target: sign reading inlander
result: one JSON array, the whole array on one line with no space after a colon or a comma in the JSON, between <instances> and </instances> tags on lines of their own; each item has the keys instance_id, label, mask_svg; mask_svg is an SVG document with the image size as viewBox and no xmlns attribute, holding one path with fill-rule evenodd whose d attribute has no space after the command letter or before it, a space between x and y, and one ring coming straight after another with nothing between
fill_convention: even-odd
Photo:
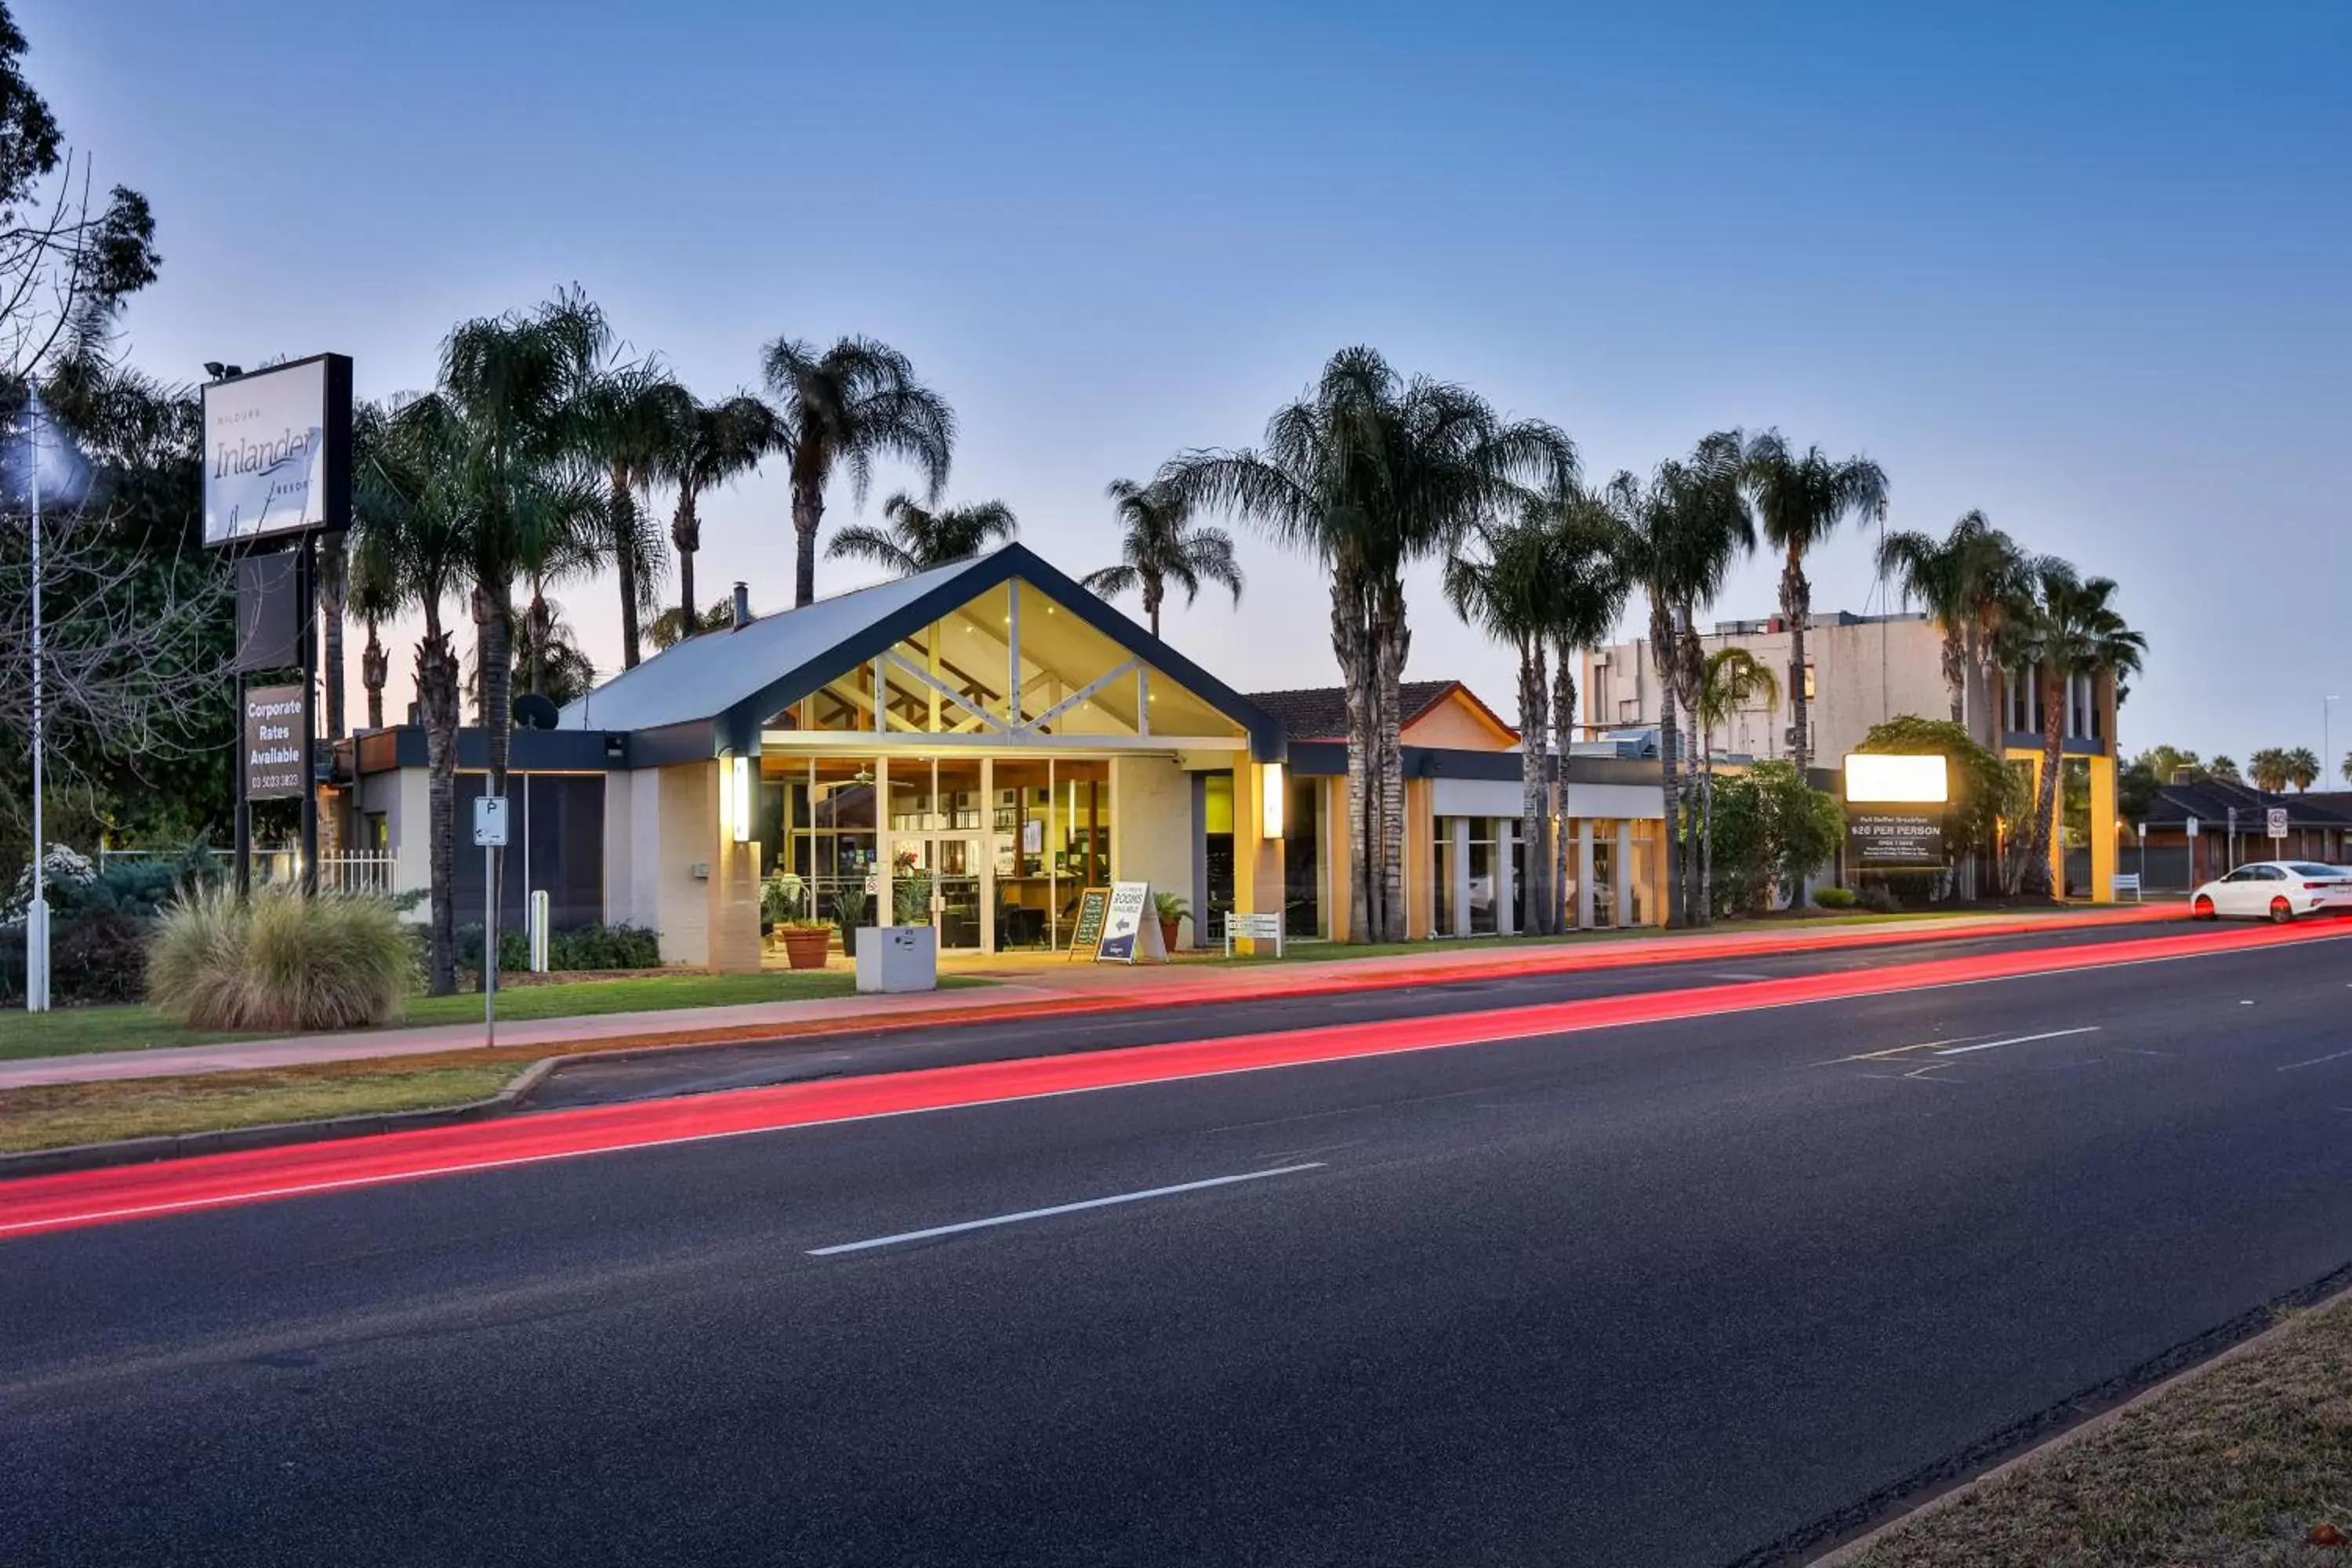
<instances>
[{"instance_id":1,"label":"sign reading inlander","mask_svg":"<svg viewBox=\"0 0 2352 1568\"><path fill-rule=\"evenodd\" d=\"M248 687L244 698L243 741L246 795L248 800L299 798L305 794L304 689L299 685Z\"/></svg>"},{"instance_id":2,"label":"sign reading inlander","mask_svg":"<svg viewBox=\"0 0 2352 1568\"><path fill-rule=\"evenodd\" d=\"M349 525L351 496L352 363L346 356L327 354L204 385L202 392L204 442L204 541L209 546Z\"/></svg>"}]
</instances>

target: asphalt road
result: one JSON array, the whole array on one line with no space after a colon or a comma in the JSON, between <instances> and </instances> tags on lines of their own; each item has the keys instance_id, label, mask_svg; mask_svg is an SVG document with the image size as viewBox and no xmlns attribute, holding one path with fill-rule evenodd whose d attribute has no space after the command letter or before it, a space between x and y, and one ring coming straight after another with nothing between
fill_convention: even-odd
<instances>
[{"instance_id":1,"label":"asphalt road","mask_svg":"<svg viewBox=\"0 0 2352 1568\"><path fill-rule=\"evenodd\" d=\"M2352 945L2323 942L1129 1089L607 1155L44 1237L0 1246L0 1561L19 1563L1727 1563L2352 1260ZM904 1234L1087 1203L1097 1205L902 1242Z\"/></svg>"},{"instance_id":2,"label":"asphalt road","mask_svg":"<svg viewBox=\"0 0 2352 1568\"><path fill-rule=\"evenodd\" d=\"M1546 975L1491 976L1476 980L1312 995L1093 1012L1011 1021L826 1035L582 1059L562 1068L532 1094L530 1109L545 1110L707 1093L765 1085L1327 1026L1434 1016L1580 999L1878 968L1967 954L2099 946L2212 930L2185 919L2159 926L2138 922L2033 935L1982 937L1707 962L1682 961Z\"/></svg>"}]
</instances>

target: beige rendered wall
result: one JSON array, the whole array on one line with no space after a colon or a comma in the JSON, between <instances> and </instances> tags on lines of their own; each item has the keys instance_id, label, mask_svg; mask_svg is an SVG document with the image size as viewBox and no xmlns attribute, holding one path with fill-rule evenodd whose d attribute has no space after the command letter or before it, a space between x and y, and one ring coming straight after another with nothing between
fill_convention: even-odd
<instances>
[{"instance_id":1,"label":"beige rendered wall","mask_svg":"<svg viewBox=\"0 0 2352 1568\"><path fill-rule=\"evenodd\" d=\"M1149 881L1155 892L1171 892L1189 900L1192 876L1191 781L1171 758L1120 755L1110 762L1112 865L1116 879ZM1200 940L1188 921L1183 934L1187 940Z\"/></svg>"},{"instance_id":2,"label":"beige rendered wall","mask_svg":"<svg viewBox=\"0 0 2352 1568\"><path fill-rule=\"evenodd\" d=\"M1444 700L1401 731L1403 744L1491 752L1508 751L1517 743L1515 738L1503 735L1458 692L1451 692Z\"/></svg>"},{"instance_id":3,"label":"beige rendered wall","mask_svg":"<svg viewBox=\"0 0 2352 1568\"><path fill-rule=\"evenodd\" d=\"M693 875L695 862L709 863L716 848L718 791L716 763L705 762L641 771L636 774L640 790L651 783L657 805L657 826L650 840L639 838L637 853L653 863L640 863L640 883L649 884L656 925L665 963L699 967L709 962L710 894L703 879Z\"/></svg>"}]
</instances>

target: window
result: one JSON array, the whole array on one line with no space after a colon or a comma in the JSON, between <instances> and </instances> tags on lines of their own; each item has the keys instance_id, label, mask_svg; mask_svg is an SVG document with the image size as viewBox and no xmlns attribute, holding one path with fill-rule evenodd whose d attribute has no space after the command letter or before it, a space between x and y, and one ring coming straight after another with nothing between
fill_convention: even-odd
<instances>
[{"instance_id":1,"label":"window","mask_svg":"<svg viewBox=\"0 0 2352 1568\"><path fill-rule=\"evenodd\" d=\"M1809 662L1803 668L1803 690L1805 699L1810 702L1816 698L1816 677L1815 667Z\"/></svg>"}]
</instances>

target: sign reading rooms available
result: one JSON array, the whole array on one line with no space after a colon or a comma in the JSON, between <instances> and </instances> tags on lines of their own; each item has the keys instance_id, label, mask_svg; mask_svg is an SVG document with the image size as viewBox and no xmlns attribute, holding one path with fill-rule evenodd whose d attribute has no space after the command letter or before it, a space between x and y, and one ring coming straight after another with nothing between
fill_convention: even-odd
<instances>
[{"instance_id":1,"label":"sign reading rooms available","mask_svg":"<svg viewBox=\"0 0 2352 1568\"><path fill-rule=\"evenodd\" d=\"M299 797L304 792L303 688L299 684L247 688L242 725L247 797L251 800Z\"/></svg>"}]
</instances>

